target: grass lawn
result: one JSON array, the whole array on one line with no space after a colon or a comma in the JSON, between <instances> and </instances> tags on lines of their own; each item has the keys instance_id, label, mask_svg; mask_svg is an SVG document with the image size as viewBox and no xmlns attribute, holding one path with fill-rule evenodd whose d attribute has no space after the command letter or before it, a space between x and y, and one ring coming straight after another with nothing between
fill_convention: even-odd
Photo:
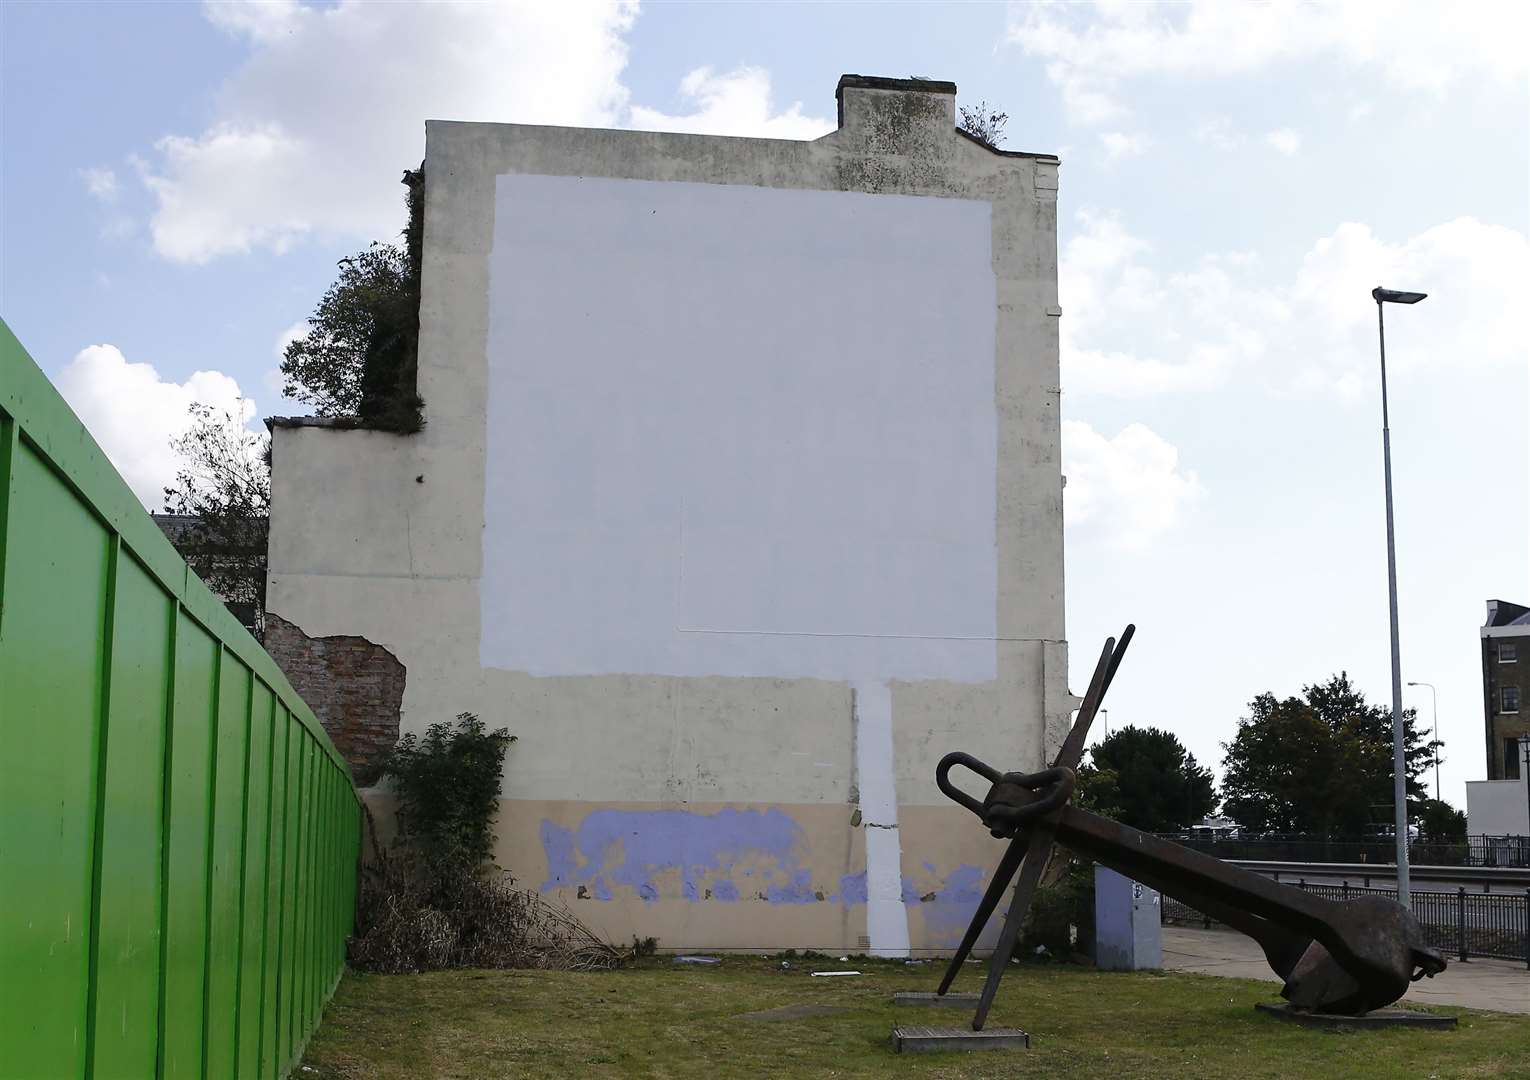
<instances>
[{"instance_id":1,"label":"grass lawn","mask_svg":"<svg viewBox=\"0 0 1530 1080\"><path fill-rule=\"evenodd\" d=\"M815 964L820 970L855 967L867 974L858 978L810 978L813 962L730 957L717 967L676 966L663 956L617 972L458 971L408 976L346 974L296 1076L304 1080L382 1080L386 1078L684 1078L979 1077L1014 1076L1194 1080L1274 1078L1530 1077L1530 1024L1521 1016L1460 1010L1456 1031L1319 1032L1255 1014L1254 1003L1278 999L1271 984L1186 974L1110 973L1059 965L1017 965L1007 974L989 1024L1025 1028L1033 1037L1030 1051L894 1055L888 1043L893 1023L964 1026L971 1014L954 1010L892 1009L892 992L935 988L940 967L861 960ZM830 1006L845 1010L790 1019L740 1017L789 1005ZM971 963L954 989L977 991L983 969Z\"/></svg>"}]
</instances>

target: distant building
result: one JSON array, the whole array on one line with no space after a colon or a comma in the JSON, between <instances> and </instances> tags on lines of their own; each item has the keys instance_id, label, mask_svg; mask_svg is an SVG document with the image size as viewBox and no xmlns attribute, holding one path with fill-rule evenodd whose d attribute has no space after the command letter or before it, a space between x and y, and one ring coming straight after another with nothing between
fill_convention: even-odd
<instances>
[{"instance_id":1,"label":"distant building","mask_svg":"<svg viewBox=\"0 0 1530 1080\"><path fill-rule=\"evenodd\" d=\"M251 596L235 595L226 574L210 573L211 568L233 565L239 561L219 552L203 552L199 550L206 542L199 533L203 525L203 519L193 515L156 513L151 515L152 519L181 555L247 630L260 639L263 631L263 613L260 603Z\"/></svg>"},{"instance_id":2,"label":"distant building","mask_svg":"<svg viewBox=\"0 0 1530 1080\"><path fill-rule=\"evenodd\" d=\"M1530 608L1500 600L1488 600L1486 620L1480 630L1483 678L1487 776L1489 780L1519 779L1522 767L1518 737L1530 730L1530 707L1523 703L1530 686L1530 619Z\"/></svg>"}]
</instances>

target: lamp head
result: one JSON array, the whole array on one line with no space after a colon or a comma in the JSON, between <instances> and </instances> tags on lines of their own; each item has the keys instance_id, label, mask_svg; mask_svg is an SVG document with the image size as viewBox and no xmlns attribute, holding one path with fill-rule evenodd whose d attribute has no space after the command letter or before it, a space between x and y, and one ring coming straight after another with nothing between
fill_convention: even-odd
<instances>
[{"instance_id":1,"label":"lamp head","mask_svg":"<svg viewBox=\"0 0 1530 1080\"><path fill-rule=\"evenodd\" d=\"M1402 291L1377 287L1372 291L1372 295L1378 304L1385 302L1405 304L1414 304L1426 298L1427 293Z\"/></svg>"}]
</instances>

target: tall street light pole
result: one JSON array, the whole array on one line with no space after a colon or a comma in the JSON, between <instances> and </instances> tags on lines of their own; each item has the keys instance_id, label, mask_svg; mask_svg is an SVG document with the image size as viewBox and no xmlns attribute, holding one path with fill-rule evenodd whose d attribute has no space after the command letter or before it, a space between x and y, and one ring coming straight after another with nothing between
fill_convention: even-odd
<instances>
[{"instance_id":1,"label":"tall street light pole","mask_svg":"<svg viewBox=\"0 0 1530 1080\"><path fill-rule=\"evenodd\" d=\"M1435 687L1432 683L1421 681L1411 681L1406 684L1411 687L1422 686L1427 687L1431 690L1432 702L1432 738L1433 760L1435 777L1436 801L1440 801L1439 756L1439 743L1437 731L1437 692Z\"/></svg>"},{"instance_id":2,"label":"tall street light pole","mask_svg":"<svg viewBox=\"0 0 1530 1080\"><path fill-rule=\"evenodd\" d=\"M1390 442L1385 360L1384 323L1383 311L1385 303L1416 304L1428 294L1393 290L1377 287L1371 292L1378 309L1378 329L1380 346L1385 497L1389 596L1394 774L1395 831L1396 837L1398 900L1406 908L1411 908L1411 895L1409 878L1405 740L1401 700L1402 684L1401 680Z\"/></svg>"},{"instance_id":3,"label":"tall street light pole","mask_svg":"<svg viewBox=\"0 0 1530 1080\"><path fill-rule=\"evenodd\" d=\"M1525 733L1518 736L1518 744L1523 761L1521 768L1521 779L1525 783L1527 792L1527 829L1530 829L1530 733Z\"/></svg>"}]
</instances>

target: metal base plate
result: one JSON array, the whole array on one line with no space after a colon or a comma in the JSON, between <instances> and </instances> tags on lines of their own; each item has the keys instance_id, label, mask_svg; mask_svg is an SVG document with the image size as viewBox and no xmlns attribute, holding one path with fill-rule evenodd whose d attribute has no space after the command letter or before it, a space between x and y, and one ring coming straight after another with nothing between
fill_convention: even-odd
<instances>
[{"instance_id":1,"label":"metal base plate","mask_svg":"<svg viewBox=\"0 0 1530 1080\"><path fill-rule=\"evenodd\" d=\"M919 1026L896 1025L892 1030L892 1047L897 1052L963 1051L1023 1049L1029 1048L1029 1036L1024 1030L1010 1028L989 1028L976 1032L968 1028L942 1028Z\"/></svg>"},{"instance_id":2,"label":"metal base plate","mask_svg":"<svg viewBox=\"0 0 1530 1080\"><path fill-rule=\"evenodd\" d=\"M1440 1029L1453 1029L1457 1027L1457 1018L1453 1016L1393 1008L1381 1009L1358 1015L1327 1014L1294 1009L1289 1004L1259 1003L1254 1006L1261 1013L1304 1026L1332 1029L1355 1030L1402 1027Z\"/></svg>"},{"instance_id":3,"label":"metal base plate","mask_svg":"<svg viewBox=\"0 0 1530 1080\"><path fill-rule=\"evenodd\" d=\"M977 993L948 993L943 995L926 991L895 992L892 1003L897 1006L942 1007L967 1009L976 1007L981 996Z\"/></svg>"}]
</instances>

